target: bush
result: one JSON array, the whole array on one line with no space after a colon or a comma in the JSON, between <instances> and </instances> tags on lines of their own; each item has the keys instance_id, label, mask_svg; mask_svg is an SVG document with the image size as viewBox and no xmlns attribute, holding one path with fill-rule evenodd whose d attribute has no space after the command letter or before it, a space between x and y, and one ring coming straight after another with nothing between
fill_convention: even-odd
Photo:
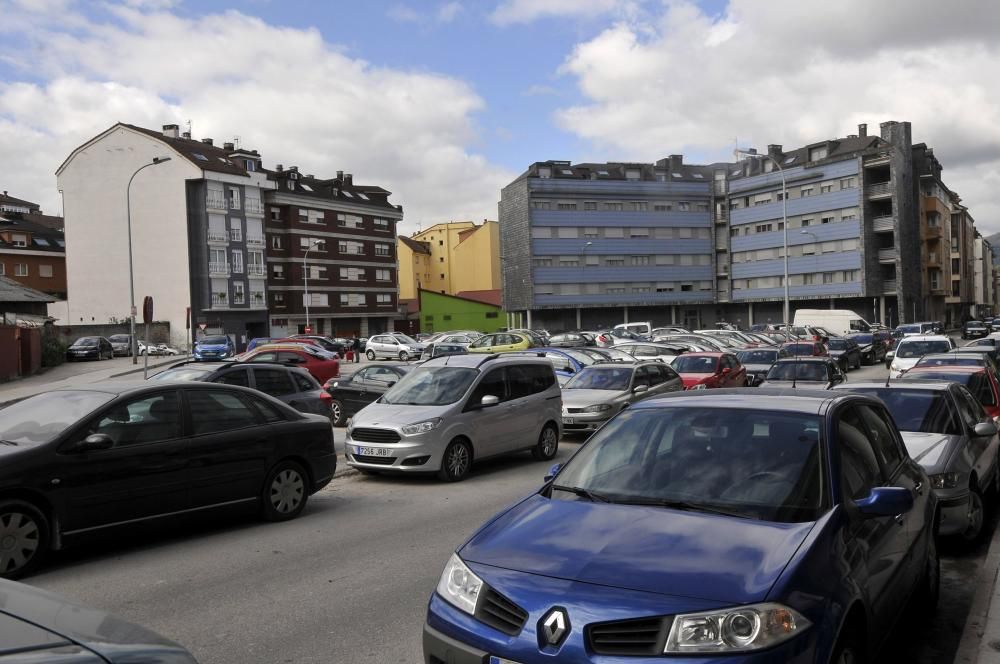
<instances>
[{"instance_id":1,"label":"bush","mask_svg":"<svg viewBox=\"0 0 1000 664\"><path fill-rule=\"evenodd\" d=\"M66 352L68 346L60 337L56 332L43 333L42 338L42 367L53 367L58 366L65 362Z\"/></svg>"}]
</instances>

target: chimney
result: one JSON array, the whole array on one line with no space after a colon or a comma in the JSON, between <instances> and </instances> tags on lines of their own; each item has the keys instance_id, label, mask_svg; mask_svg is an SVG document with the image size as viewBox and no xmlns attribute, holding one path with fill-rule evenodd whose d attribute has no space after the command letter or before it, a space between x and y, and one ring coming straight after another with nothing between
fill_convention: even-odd
<instances>
[{"instance_id":1,"label":"chimney","mask_svg":"<svg viewBox=\"0 0 1000 664\"><path fill-rule=\"evenodd\" d=\"M343 181L344 185L349 186L353 186L352 179L352 174L348 173L347 172L344 176Z\"/></svg>"},{"instance_id":2,"label":"chimney","mask_svg":"<svg viewBox=\"0 0 1000 664\"><path fill-rule=\"evenodd\" d=\"M162 126L162 132L165 137L172 138L178 138L179 129L179 125L175 124L167 124Z\"/></svg>"},{"instance_id":3,"label":"chimney","mask_svg":"<svg viewBox=\"0 0 1000 664\"><path fill-rule=\"evenodd\" d=\"M337 171L336 172L336 178L339 180L343 180L343 171L339 170Z\"/></svg>"},{"instance_id":4,"label":"chimney","mask_svg":"<svg viewBox=\"0 0 1000 664\"><path fill-rule=\"evenodd\" d=\"M182 133L182 138L190 140L191 138L191 133L188 131L186 131Z\"/></svg>"},{"instance_id":5,"label":"chimney","mask_svg":"<svg viewBox=\"0 0 1000 664\"><path fill-rule=\"evenodd\" d=\"M305 177L309 179L313 179L314 178L314 174L307 174Z\"/></svg>"},{"instance_id":6,"label":"chimney","mask_svg":"<svg viewBox=\"0 0 1000 664\"><path fill-rule=\"evenodd\" d=\"M749 148L747 151L748 154L753 155L757 155L758 153L757 149L755 148Z\"/></svg>"},{"instance_id":7,"label":"chimney","mask_svg":"<svg viewBox=\"0 0 1000 664\"><path fill-rule=\"evenodd\" d=\"M277 164L275 168L275 171L279 173L283 172L283 165L281 164Z\"/></svg>"},{"instance_id":8,"label":"chimney","mask_svg":"<svg viewBox=\"0 0 1000 664\"><path fill-rule=\"evenodd\" d=\"M211 138L204 138L200 141L204 144L211 146L213 146L213 139Z\"/></svg>"},{"instance_id":9,"label":"chimney","mask_svg":"<svg viewBox=\"0 0 1000 664\"><path fill-rule=\"evenodd\" d=\"M857 134L851 134L847 135L847 138L851 139L855 139L859 137L858 136Z\"/></svg>"},{"instance_id":10,"label":"chimney","mask_svg":"<svg viewBox=\"0 0 1000 664\"><path fill-rule=\"evenodd\" d=\"M858 125L858 136L863 138L867 136L867 124L862 123Z\"/></svg>"},{"instance_id":11,"label":"chimney","mask_svg":"<svg viewBox=\"0 0 1000 664\"><path fill-rule=\"evenodd\" d=\"M289 171L293 172L298 173L298 167L296 166L290 166L289 169Z\"/></svg>"},{"instance_id":12,"label":"chimney","mask_svg":"<svg viewBox=\"0 0 1000 664\"><path fill-rule=\"evenodd\" d=\"M669 157L670 171L679 170L683 164L683 155L670 155Z\"/></svg>"},{"instance_id":13,"label":"chimney","mask_svg":"<svg viewBox=\"0 0 1000 664\"><path fill-rule=\"evenodd\" d=\"M767 152L769 156L776 159L782 155L783 146L779 144L769 144L767 147Z\"/></svg>"},{"instance_id":14,"label":"chimney","mask_svg":"<svg viewBox=\"0 0 1000 664\"><path fill-rule=\"evenodd\" d=\"M233 151L234 149L234 143L230 142L226 142L223 144L223 148L228 151Z\"/></svg>"}]
</instances>

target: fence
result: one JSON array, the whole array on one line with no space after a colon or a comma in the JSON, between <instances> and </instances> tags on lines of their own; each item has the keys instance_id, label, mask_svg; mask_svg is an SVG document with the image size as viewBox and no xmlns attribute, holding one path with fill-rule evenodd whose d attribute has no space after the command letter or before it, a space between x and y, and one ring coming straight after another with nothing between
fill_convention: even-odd
<instances>
[{"instance_id":1,"label":"fence","mask_svg":"<svg viewBox=\"0 0 1000 664\"><path fill-rule=\"evenodd\" d=\"M11 380L18 377L31 375L41 369L41 330L37 328L27 328L12 326L0 325L0 382Z\"/></svg>"}]
</instances>

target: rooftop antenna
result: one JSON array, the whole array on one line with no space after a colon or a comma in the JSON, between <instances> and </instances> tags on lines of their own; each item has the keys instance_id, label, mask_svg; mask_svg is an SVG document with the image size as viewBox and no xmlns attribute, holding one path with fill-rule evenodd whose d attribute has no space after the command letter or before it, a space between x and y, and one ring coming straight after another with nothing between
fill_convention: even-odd
<instances>
[{"instance_id":1,"label":"rooftop antenna","mask_svg":"<svg viewBox=\"0 0 1000 664\"><path fill-rule=\"evenodd\" d=\"M233 138L234 148L237 150L241 149L240 148L240 136L236 134Z\"/></svg>"},{"instance_id":2,"label":"rooftop antenna","mask_svg":"<svg viewBox=\"0 0 1000 664\"><path fill-rule=\"evenodd\" d=\"M189 136L189 137L193 137L192 128L192 122L189 118L186 122L187 128L187 132Z\"/></svg>"}]
</instances>

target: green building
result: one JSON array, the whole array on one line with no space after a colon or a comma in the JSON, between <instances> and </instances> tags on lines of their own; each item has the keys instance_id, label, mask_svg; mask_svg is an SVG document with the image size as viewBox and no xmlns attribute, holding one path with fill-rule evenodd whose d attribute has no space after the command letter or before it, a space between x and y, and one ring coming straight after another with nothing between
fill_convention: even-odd
<instances>
[{"instance_id":1,"label":"green building","mask_svg":"<svg viewBox=\"0 0 1000 664\"><path fill-rule=\"evenodd\" d=\"M418 293L419 302L420 330L424 333L429 333L452 330L473 330L485 333L495 332L506 323L501 313L501 307L478 299L446 294L420 289Z\"/></svg>"}]
</instances>

